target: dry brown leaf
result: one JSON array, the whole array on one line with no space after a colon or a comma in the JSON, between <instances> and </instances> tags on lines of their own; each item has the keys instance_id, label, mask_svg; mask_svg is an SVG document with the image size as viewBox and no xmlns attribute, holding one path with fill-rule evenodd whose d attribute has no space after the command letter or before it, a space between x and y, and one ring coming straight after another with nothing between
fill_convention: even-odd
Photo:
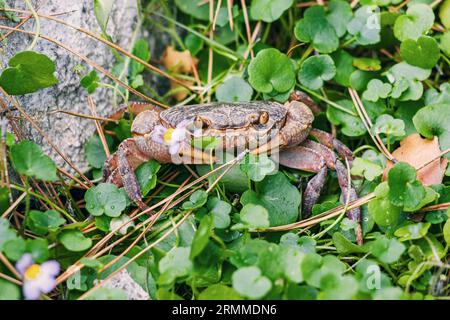
<instances>
[{"instance_id":1,"label":"dry brown leaf","mask_svg":"<svg viewBox=\"0 0 450 320\"><path fill-rule=\"evenodd\" d=\"M194 66L196 66L199 60L191 56L189 50L179 51L175 50L172 46L168 46L162 58L162 64L169 70L176 73L180 73L189 74L193 73Z\"/></svg>"},{"instance_id":2,"label":"dry brown leaf","mask_svg":"<svg viewBox=\"0 0 450 320\"><path fill-rule=\"evenodd\" d=\"M172 81L171 82L171 90L175 89L178 91L174 94L174 98L178 101L181 101L185 99L188 95L189 94L189 90L179 84ZM181 81L188 86L192 86L194 84L192 81L182 80Z\"/></svg>"},{"instance_id":3,"label":"dry brown leaf","mask_svg":"<svg viewBox=\"0 0 450 320\"><path fill-rule=\"evenodd\" d=\"M416 168L428 162L439 155L441 152L437 137L432 140L422 138L419 134L415 133L408 136L400 142L400 147L395 150L392 154L398 161L406 162ZM425 185L429 185L442 183L448 161L445 157L440 159L437 159L422 169L417 172L417 178ZM388 170L394 165L389 160L383 175L383 179L386 179Z\"/></svg>"}]
</instances>

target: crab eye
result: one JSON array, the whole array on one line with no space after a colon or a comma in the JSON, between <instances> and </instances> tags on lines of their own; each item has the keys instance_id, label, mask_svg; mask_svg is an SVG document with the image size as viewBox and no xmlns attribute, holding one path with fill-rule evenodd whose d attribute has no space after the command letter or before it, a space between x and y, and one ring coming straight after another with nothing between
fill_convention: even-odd
<instances>
[{"instance_id":1,"label":"crab eye","mask_svg":"<svg viewBox=\"0 0 450 320\"><path fill-rule=\"evenodd\" d=\"M269 119L269 115L268 112L264 111L265 112L262 112L259 118L259 123L261 124L265 124L267 123Z\"/></svg>"},{"instance_id":2,"label":"crab eye","mask_svg":"<svg viewBox=\"0 0 450 320\"><path fill-rule=\"evenodd\" d=\"M208 127L208 125L201 117L197 116L194 120L194 124L195 128L200 129L204 129Z\"/></svg>"}]
</instances>

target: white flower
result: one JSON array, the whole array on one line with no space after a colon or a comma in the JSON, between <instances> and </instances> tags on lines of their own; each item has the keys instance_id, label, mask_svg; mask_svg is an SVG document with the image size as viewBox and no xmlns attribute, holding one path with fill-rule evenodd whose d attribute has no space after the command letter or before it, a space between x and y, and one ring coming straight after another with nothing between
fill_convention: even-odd
<instances>
[{"instance_id":1,"label":"white flower","mask_svg":"<svg viewBox=\"0 0 450 320\"><path fill-rule=\"evenodd\" d=\"M135 225L134 221L131 221L130 217L128 215L124 214L122 216L115 218L111 219L110 224L110 231L113 231L123 235L127 234L127 230L131 227L134 227Z\"/></svg>"},{"instance_id":2,"label":"white flower","mask_svg":"<svg viewBox=\"0 0 450 320\"><path fill-rule=\"evenodd\" d=\"M41 265L34 263L31 253L25 253L16 264L16 268L22 277L23 281L23 291L24 297L28 300L35 300L39 298L41 294L45 294L50 292L56 287L56 277L60 271L60 266L57 261L53 260L42 263Z\"/></svg>"},{"instance_id":3,"label":"white flower","mask_svg":"<svg viewBox=\"0 0 450 320\"><path fill-rule=\"evenodd\" d=\"M169 152L172 156L179 152L182 142L186 140L187 136L187 127L190 122L191 121L185 120L177 124L176 128L167 128L161 125L157 125L154 130L152 136L152 140L158 143L164 144L169 146Z\"/></svg>"}]
</instances>

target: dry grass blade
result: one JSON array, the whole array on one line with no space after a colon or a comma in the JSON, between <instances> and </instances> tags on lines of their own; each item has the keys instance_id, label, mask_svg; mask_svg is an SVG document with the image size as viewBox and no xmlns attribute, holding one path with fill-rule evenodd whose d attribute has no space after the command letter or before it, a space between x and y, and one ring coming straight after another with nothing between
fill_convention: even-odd
<instances>
[{"instance_id":1,"label":"dry grass blade","mask_svg":"<svg viewBox=\"0 0 450 320\"><path fill-rule=\"evenodd\" d=\"M345 210L345 205L340 206L332 209L310 218L301 221L286 225L268 228L268 229L257 230L257 232L274 232L285 231L302 228L314 225L322 221L332 218L341 214L346 210L350 210L361 206L367 203L371 200L375 198L375 193L370 193L362 197L349 203L347 208Z\"/></svg>"},{"instance_id":2,"label":"dry grass blade","mask_svg":"<svg viewBox=\"0 0 450 320\"><path fill-rule=\"evenodd\" d=\"M95 116L84 114L73 112L68 111L60 109L55 109L57 110L52 110L49 114L61 113L77 117L84 118L92 120L96 120L105 122L109 122L118 123L118 120L96 116Z\"/></svg>"},{"instance_id":3,"label":"dry grass blade","mask_svg":"<svg viewBox=\"0 0 450 320\"><path fill-rule=\"evenodd\" d=\"M0 260L7 268L17 279L21 279L21 275L19 273L9 261L3 254L3 253L0 252Z\"/></svg>"},{"instance_id":4,"label":"dry grass blade","mask_svg":"<svg viewBox=\"0 0 450 320\"><path fill-rule=\"evenodd\" d=\"M1 216L1 218L6 219L9 215L20 203L25 197L28 194L25 192L23 192L8 208Z\"/></svg>"},{"instance_id":5,"label":"dry grass blade","mask_svg":"<svg viewBox=\"0 0 450 320\"><path fill-rule=\"evenodd\" d=\"M357 92L353 89L349 88L348 90L351 96L353 102L360 118L366 128L367 132L371 137L373 141L382 154L389 160L396 163L395 159L392 155L387 149L378 134L378 133L373 134L371 130L373 125Z\"/></svg>"},{"instance_id":6,"label":"dry grass blade","mask_svg":"<svg viewBox=\"0 0 450 320\"><path fill-rule=\"evenodd\" d=\"M214 32L215 30L215 29L219 13L222 2L222 0L218 0L217 6L216 9L213 20L212 29Z\"/></svg>"},{"instance_id":7,"label":"dry grass blade","mask_svg":"<svg viewBox=\"0 0 450 320\"><path fill-rule=\"evenodd\" d=\"M250 50L251 57L253 58L254 56L252 40L252 36L247 9L246 5L245 0L241 0L241 4L243 12L245 26L246 28L246 32L247 36L248 46Z\"/></svg>"},{"instance_id":8,"label":"dry grass blade","mask_svg":"<svg viewBox=\"0 0 450 320\"><path fill-rule=\"evenodd\" d=\"M99 121L95 119L95 124L97 132L99 136L104 150L107 158L109 158L111 154L107 143L106 138L101 125ZM96 107L94 102L91 96L89 94L88 99L88 105L90 109L93 116L93 117L97 117Z\"/></svg>"},{"instance_id":9,"label":"dry grass blade","mask_svg":"<svg viewBox=\"0 0 450 320\"><path fill-rule=\"evenodd\" d=\"M233 31L233 24L234 24L233 20L233 15L232 11L233 3L234 0L227 0L227 8L228 16L229 20L230 30Z\"/></svg>"}]
</instances>

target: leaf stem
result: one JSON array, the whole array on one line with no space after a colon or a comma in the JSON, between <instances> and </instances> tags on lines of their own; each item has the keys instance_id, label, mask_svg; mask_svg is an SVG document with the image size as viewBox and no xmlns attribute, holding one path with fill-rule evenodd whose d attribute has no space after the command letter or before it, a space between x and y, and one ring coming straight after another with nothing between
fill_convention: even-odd
<instances>
[{"instance_id":1,"label":"leaf stem","mask_svg":"<svg viewBox=\"0 0 450 320\"><path fill-rule=\"evenodd\" d=\"M349 114L356 117L357 115L351 111L336 103L313 91L303 86L299 85L300 88L304 91L305 91L311 95L325 102L331 106L341 111Z\"/></svg>"}]
</instances>

